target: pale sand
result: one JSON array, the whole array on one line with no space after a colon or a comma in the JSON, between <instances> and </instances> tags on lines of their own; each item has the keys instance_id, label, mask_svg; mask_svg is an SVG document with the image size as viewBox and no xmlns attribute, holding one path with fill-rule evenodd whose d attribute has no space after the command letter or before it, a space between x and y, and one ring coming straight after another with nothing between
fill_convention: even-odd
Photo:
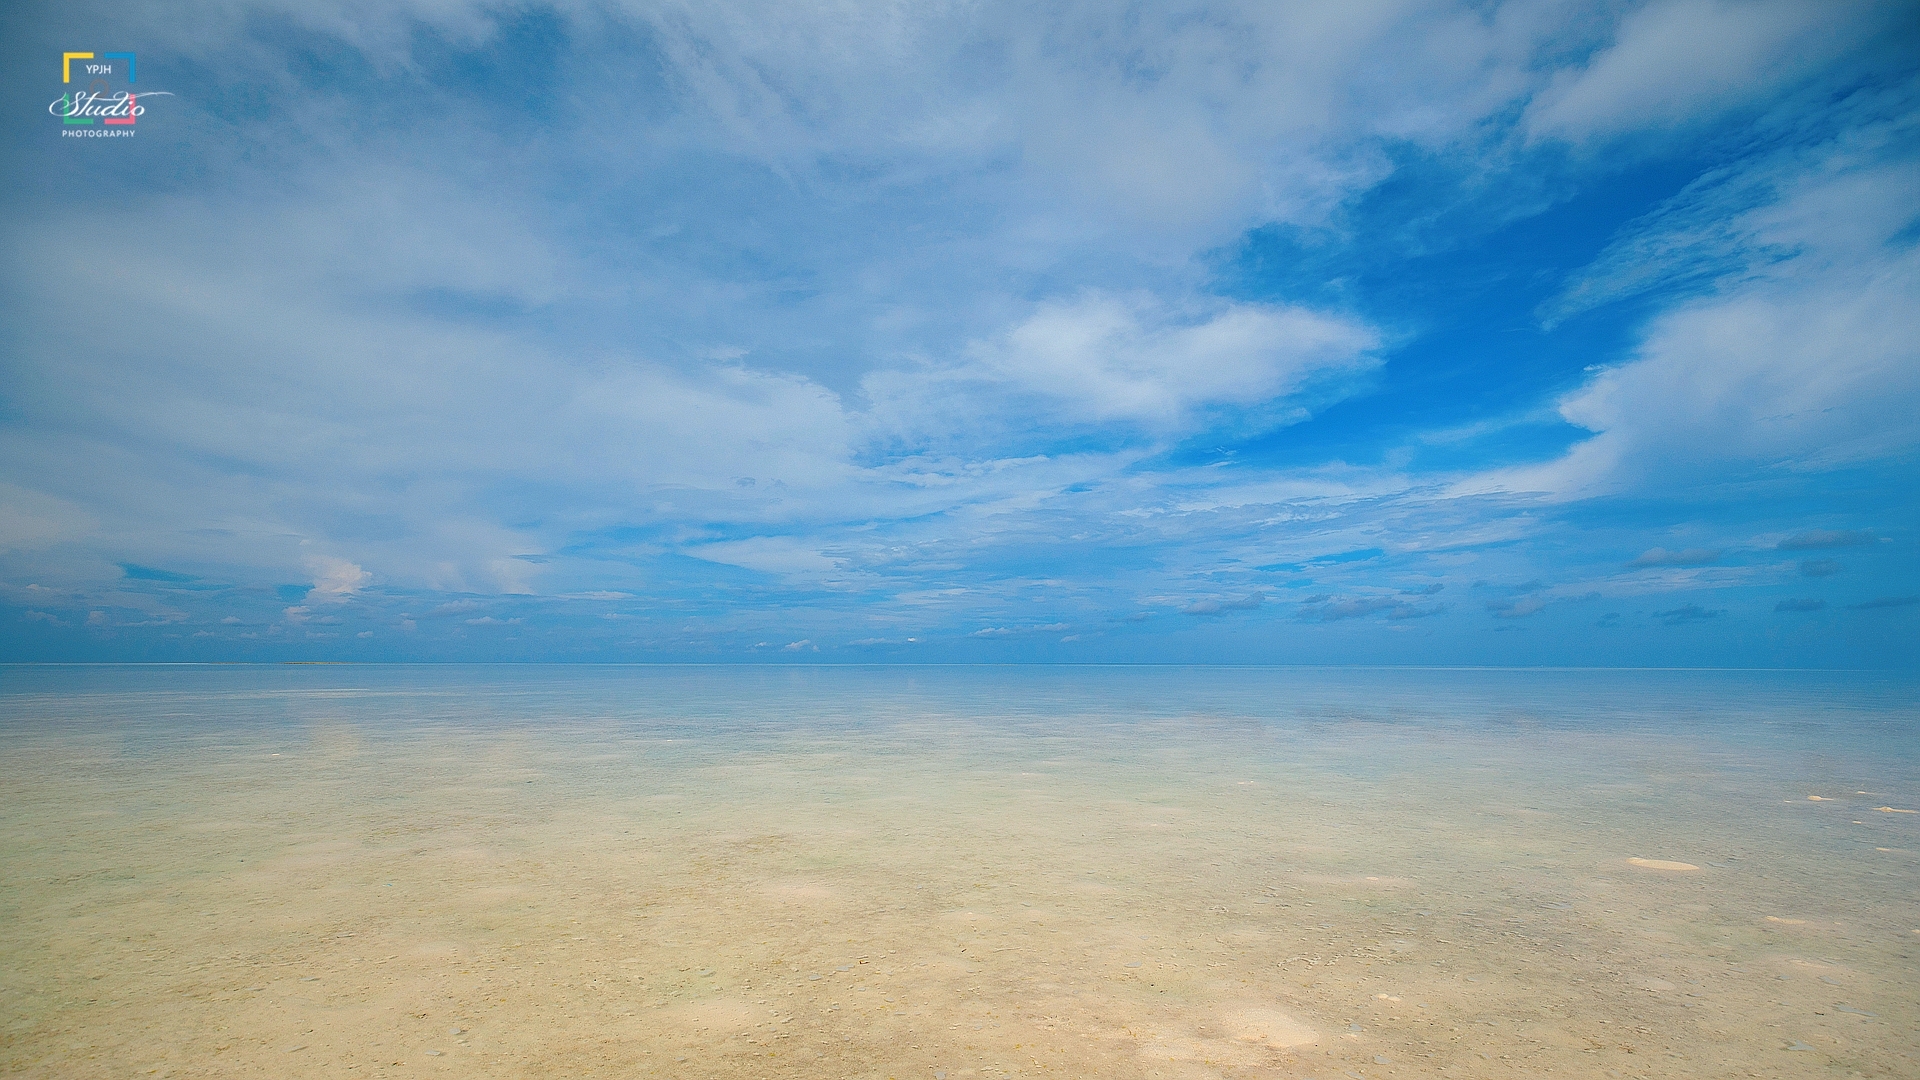
<instances>
[{"instance_id":1,"label":"pale sand","mask_svg":"<svg viewBox=\"0 0 1920 1080\"><path fill-rule=\"evenodd\" d=\"M307 704L298 724L155 747L133 728L10 736L0 777L0 1074L41 1077L591 1077L1005 1080L1008 1076L1178 1080L1430 1077L1916 1076L1920 981L1910 957L1920 889L1913 859L1833 846L1832 824L1752 766L1725 773L1684 742L1555 733L1482 736L1353 723L1311 736L1205 722L1011 733L960 720L713 737L608 724L391 727L356 721L333 701ZM1637 858L1634 865L1692 875L1621 872L1621 849L1698 851L1718 868ZM1910 819L1885 814L1848 830L1913 846ZM1814 912L1845 931L1783 932L1777 910Z\"/></svg>"}]
</instances>

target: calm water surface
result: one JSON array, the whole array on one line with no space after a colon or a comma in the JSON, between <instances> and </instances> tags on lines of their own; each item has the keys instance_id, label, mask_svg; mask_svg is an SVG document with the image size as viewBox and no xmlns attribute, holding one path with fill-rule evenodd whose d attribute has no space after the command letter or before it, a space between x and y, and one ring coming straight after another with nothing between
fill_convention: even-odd
<instances>
[{"instance_id":1,"label":"calm water surface","mask_svg":"<svg viewBox=\"0 0 1920 1080\"><path fill-rule=\"evenodd\" d=\"M1920 1077L1920 718L1915 681L1859 674L1078 668L0 668L0 1073L28 1076L502 1076L978 1078L982 1077Z\"/></svg>"}]
</instances>

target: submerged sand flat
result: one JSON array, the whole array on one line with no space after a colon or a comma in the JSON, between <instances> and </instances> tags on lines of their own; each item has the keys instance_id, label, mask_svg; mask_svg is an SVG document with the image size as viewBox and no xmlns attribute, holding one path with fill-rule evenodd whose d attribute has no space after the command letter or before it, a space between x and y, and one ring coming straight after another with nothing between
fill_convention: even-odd
<instances>
[{"instance_id":1,"label":"submerged sand flat","mask_svg":"<svg viewBox=\"0 0 1920 1080\"><path fill-rule=\"evenodd\" d=\"M1875 812L1920 803L1910 687L1644 675L1035 670L783 672L683 669L11 669L0 705L0 1073L29 1076L1115 1077L1920 1076L1920 836L1913 816Z\"/></svg>"}]
</instances>

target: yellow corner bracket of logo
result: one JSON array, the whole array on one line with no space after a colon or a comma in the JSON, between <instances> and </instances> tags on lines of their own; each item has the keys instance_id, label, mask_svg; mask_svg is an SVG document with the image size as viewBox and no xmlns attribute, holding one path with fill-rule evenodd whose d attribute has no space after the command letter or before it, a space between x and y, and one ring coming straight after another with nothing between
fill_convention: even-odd
<instances>
[{"instance_id":1,"label":"yellow corner bracket of logo","mask_svg":"<svg viewBox=\"0 0 1920 1080\"><path fill-rule=\"evenodd\" d=\"M62 64L63 74L63 83L70 83L70 63L72 59L93 59L95 54L91 52L65 52L63 56Z\"/></svg>"}]
</instances>

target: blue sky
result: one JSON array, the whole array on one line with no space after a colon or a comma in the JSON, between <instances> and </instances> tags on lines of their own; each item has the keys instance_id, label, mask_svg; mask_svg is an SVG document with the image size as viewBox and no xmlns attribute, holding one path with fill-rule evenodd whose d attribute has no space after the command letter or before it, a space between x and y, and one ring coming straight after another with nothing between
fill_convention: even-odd
<instances>
[{"instance_id":1,"label":"blue sky","mask_svg":"<svg viewBox=\"0 0 1920 1080\"><path fill-rule=\"evenodd\" d=\"M9 9L0 411L0 651L13 660L553 660L775 662L1117 662L1914 667L1920 659L1920 190L1920 15L1910 3L1797 2L1188 4L396 3L266 1ZM51 113L63 51L135 51L149 107L131 138L73 138Z\"/></svg>"}]
</instances>

